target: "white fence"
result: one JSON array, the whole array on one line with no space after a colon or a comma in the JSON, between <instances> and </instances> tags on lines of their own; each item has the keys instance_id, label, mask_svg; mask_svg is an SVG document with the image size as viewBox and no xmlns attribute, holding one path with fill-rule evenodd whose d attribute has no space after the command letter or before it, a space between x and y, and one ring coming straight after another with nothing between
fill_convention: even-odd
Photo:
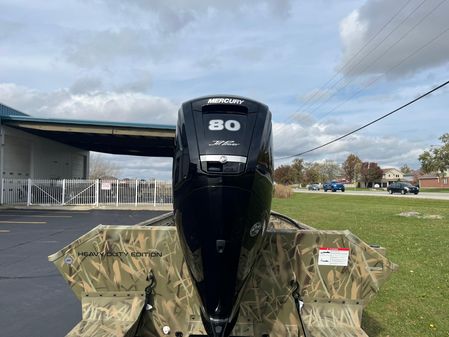
<instances>
[{"instance_id":1,"label":"white fence","mask_svg":"<svg viewBox=\"0 0 449 337\"><path fill-rule=\"evenodd\" d=\"M172 182L152 180L77 180L71 180L67 179L59 180L17 179L2 179L1 184L1 194L0 204L5 205L88 205L94 206L113 205L117 206L124 205L152 205L154 206L171 204L173 200L172 195Z\"/></svg>"}]
</instances>

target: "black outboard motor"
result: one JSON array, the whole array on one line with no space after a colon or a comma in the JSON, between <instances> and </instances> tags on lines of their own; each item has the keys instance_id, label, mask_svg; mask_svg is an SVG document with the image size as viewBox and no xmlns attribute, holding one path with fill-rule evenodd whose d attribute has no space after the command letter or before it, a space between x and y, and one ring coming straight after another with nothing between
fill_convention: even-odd
<instances>
[{"instance_id":1,"label":"black outboard motor","mask_svg":"<svg viewBox=\"0 0 449 337\"><path fill-rule=\"evenodd\" d=\"M270 214L272 193L272 137L271 114L266 105L242 97L232 96L211 96L192 100L184 103L179 112L175 143L175 151L173 167L173 183L175 219L181 244L194 285L200 298L202 319L208 335L215 337L228 337L238 317L240 299L244 288L259 254Z\"/></svg>"}]
</instances>

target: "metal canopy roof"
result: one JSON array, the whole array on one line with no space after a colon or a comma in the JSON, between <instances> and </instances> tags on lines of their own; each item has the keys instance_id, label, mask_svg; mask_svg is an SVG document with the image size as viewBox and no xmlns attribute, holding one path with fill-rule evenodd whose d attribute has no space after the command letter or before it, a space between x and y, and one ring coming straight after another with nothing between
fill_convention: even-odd
<instances>
[{"instance_id":1,"label":"metal canopy roof","mask_svg":"<svg viewBox=\"0 0 449 337\"><path fill-rule=\"evenodd\" d=\"M19 129L26 132L53 140L85 150L116 154L162 157L173 157L174 148L175 126L134 123L106 122L100 121L55 119L35 118L30 116L11 115L7 116L0 116L1 124Z\"/></svg>"},{"instance_id":2,"label":"metal canopy roof","mask_svg":"<svg viewBox=\"0 0 449 337\"><path fill-rule=\"evenodd\" d=\"M12 108L8 106L1 103L0 104L0 118L4 116L10 116L14 115L19 116L28 116L28 115L22 112Z\"/></svg>"}]
</instances>

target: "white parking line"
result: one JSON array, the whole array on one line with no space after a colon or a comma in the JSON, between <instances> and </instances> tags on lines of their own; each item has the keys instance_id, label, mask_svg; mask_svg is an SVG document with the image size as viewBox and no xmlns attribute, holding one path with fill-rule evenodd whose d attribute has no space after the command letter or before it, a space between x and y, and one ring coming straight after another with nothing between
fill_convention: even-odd
<instances>
[{"instance_id":1,"label":"white parking line","mask_svg":"<svg viewBox=\"0 0 449 337\"><path fill-rule=\"evenodd\" d=\"M22 217L41 218L71 218L74 216L68 215L32 215L14 214L0 214L0 217L8 217L15 216Z\"/></svg>"},{"instance_id":2,"label":"white parking line","mask_svg":"<svg viewBox=\"0 0 449 337\"><path fill-rule=\"evenodd\" d=\"M25 213L40 213L53 212L53 211L58 214L87 214L91 212L89 211L67 211L51 210L45 209L47 210L37 210L17 209L4 209L6 210L1 210L2 213L18 213L16 212Z\"/></svg>"},{"instance_id":3,"label":"white parking line","mask_svg":"<svg viewBox=\"0 0 449 337\"><path fill-rule=\"evenodd\" d=\"M45 221L34 221L36 222L30 221L0 221L0 224L47 224L47 222Z\"/></svg>"}]
</instances>

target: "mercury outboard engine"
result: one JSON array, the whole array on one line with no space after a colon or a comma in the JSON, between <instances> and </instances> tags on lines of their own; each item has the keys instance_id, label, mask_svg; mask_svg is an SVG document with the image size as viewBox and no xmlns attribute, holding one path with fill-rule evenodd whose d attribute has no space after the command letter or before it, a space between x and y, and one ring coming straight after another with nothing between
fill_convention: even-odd
<instances>
[{"instance_id":1,"label":"mercury outboard engine","mask_svg":"<svg viewBox=\"0 0 449 337\"><path fill-rule=\"evenodd\" d=\"M210 96L192 100L184 103L179 111L175 142L175 150L173 168L173 182L175 219L182 248L191 277L200 299L202 320L208 335L215 337L227 337L231 332L238 317L240 299L245 285L257 260L265 233L270 214L272 193L272 137L271 114L267 106L246 98L234 96Z\"/></svg>"}]
</instances>

